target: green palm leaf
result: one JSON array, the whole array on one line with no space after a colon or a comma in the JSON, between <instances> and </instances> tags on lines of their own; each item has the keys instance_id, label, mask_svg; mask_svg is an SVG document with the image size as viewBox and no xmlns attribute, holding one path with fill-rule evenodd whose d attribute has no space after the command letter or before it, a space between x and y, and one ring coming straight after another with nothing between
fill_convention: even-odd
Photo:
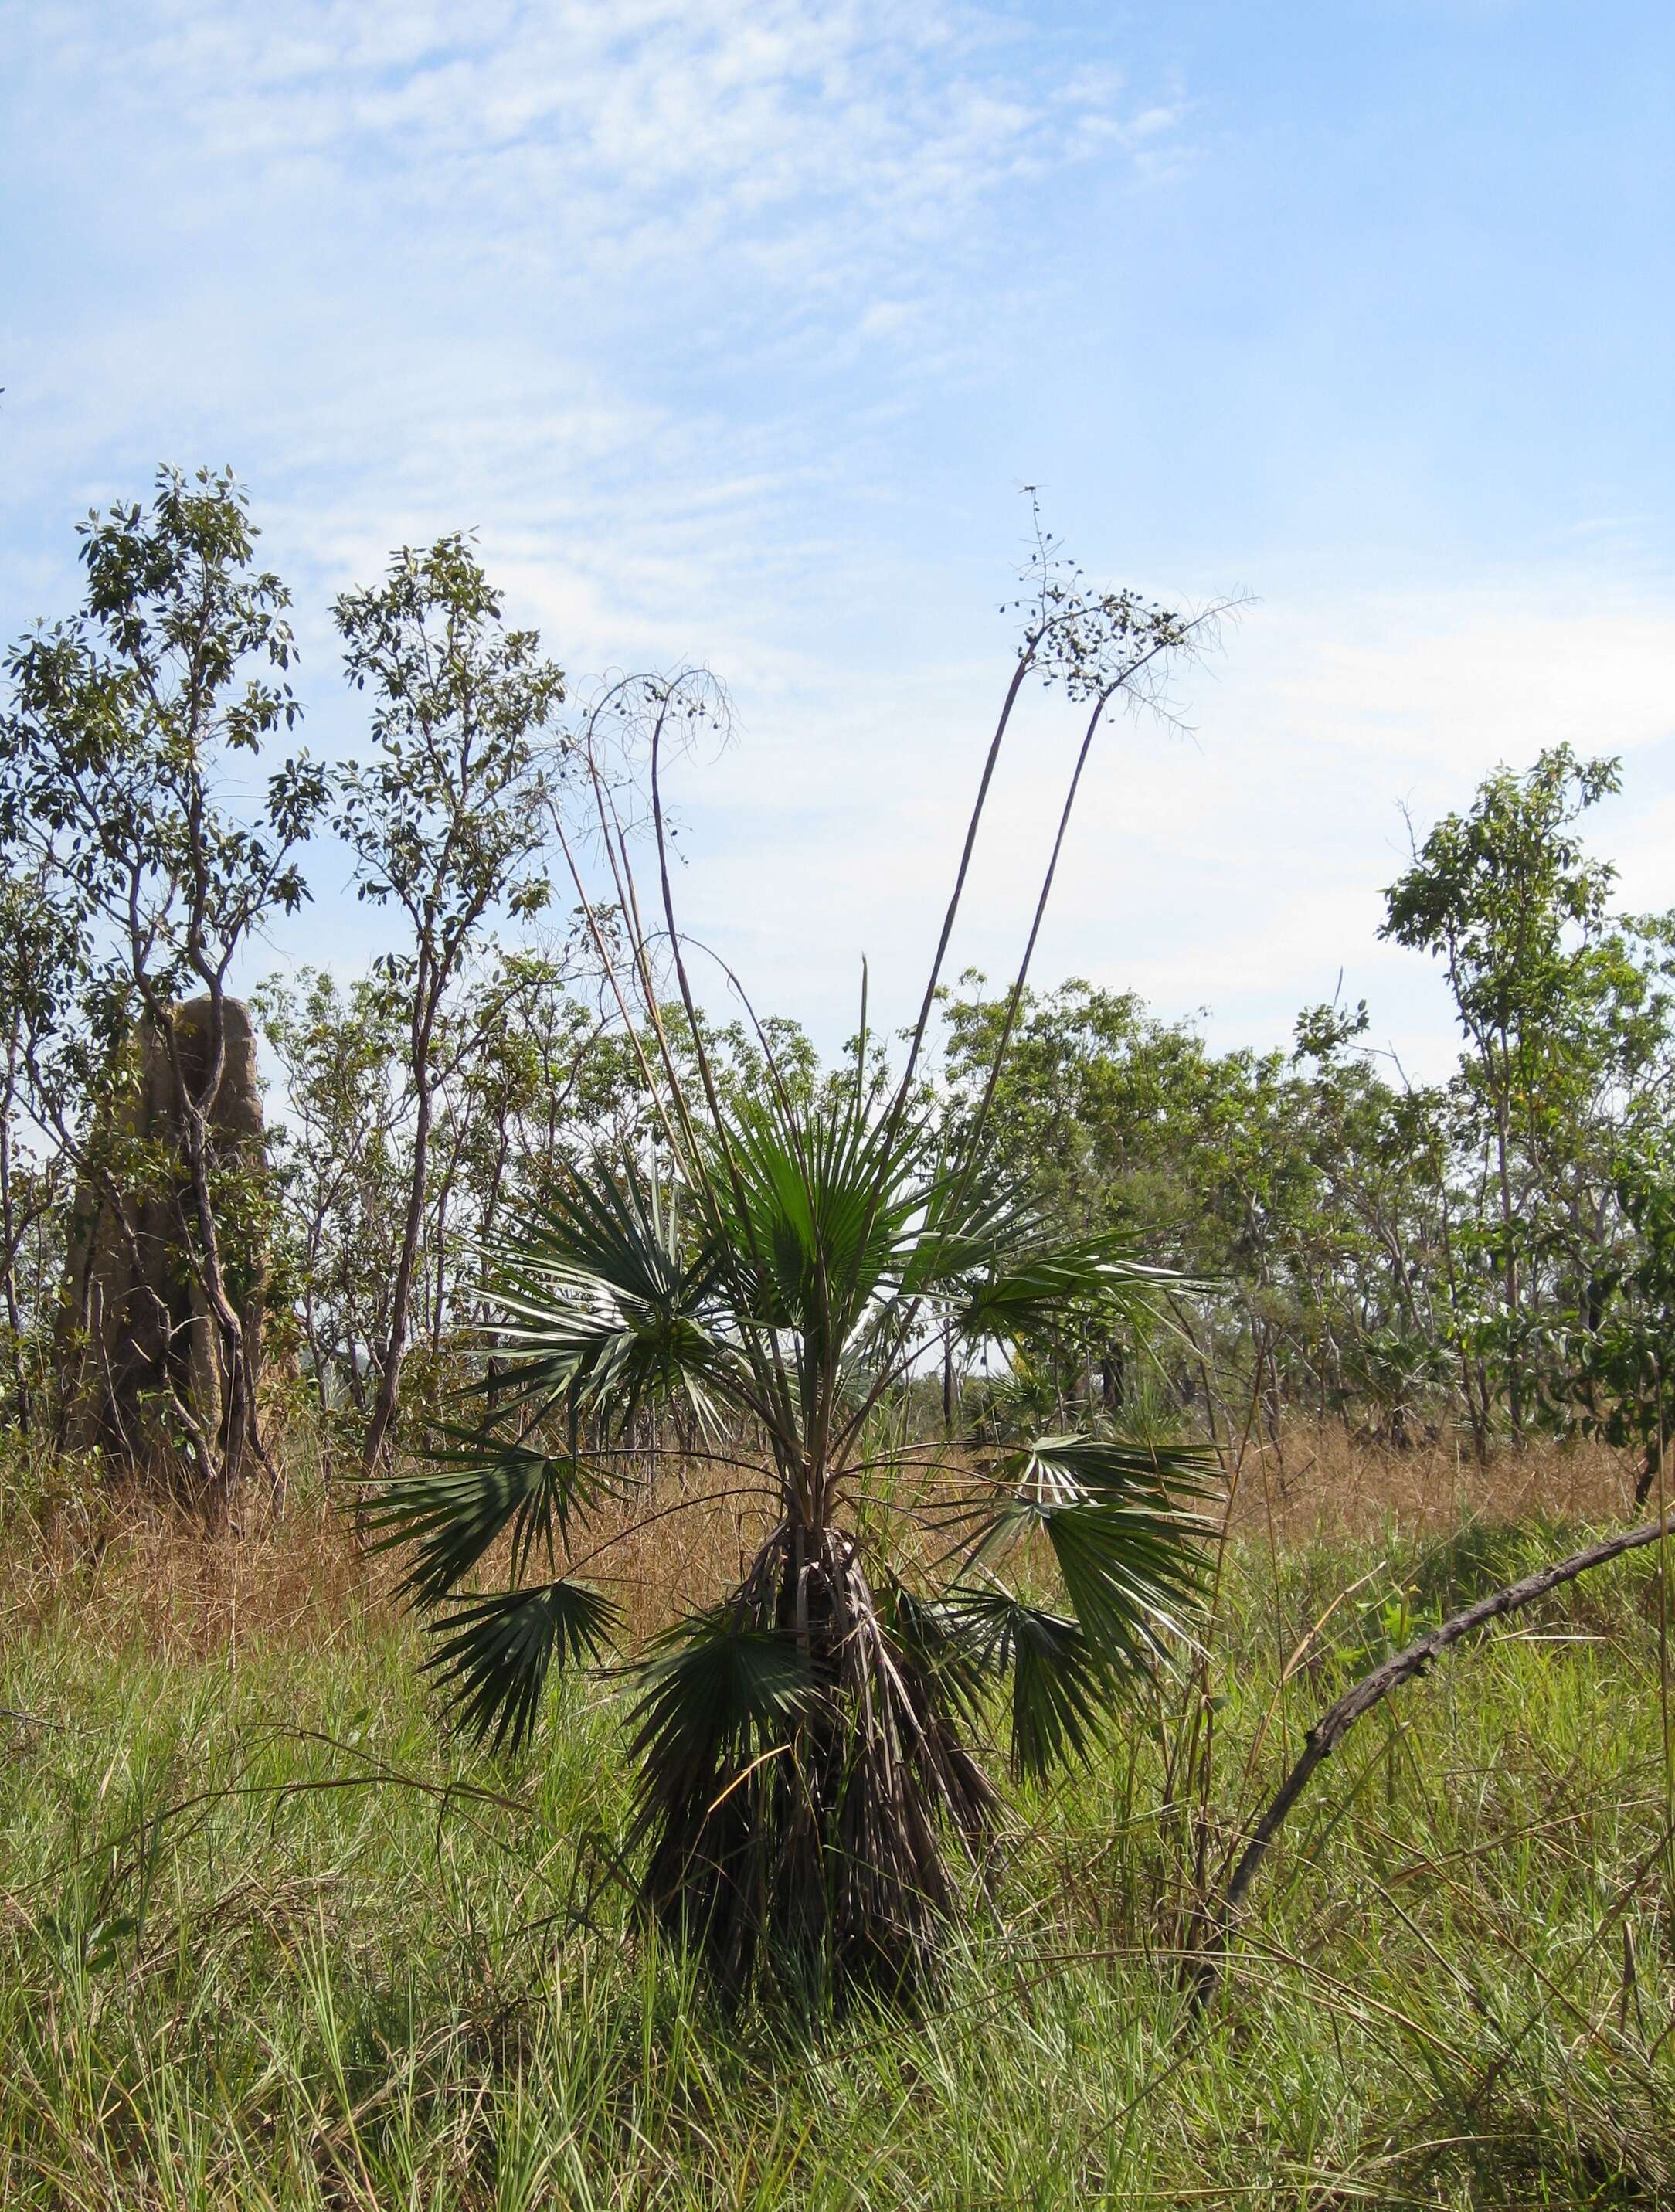
<instances>
[{"instance_id":1,"label":"green palm leaf","mask_svg":"<svg viewBox=\"0 0 1675 2212\"><path fill-rule=\"evenodd\" d=\"M432 1449L427 1466L385 1483L364 1510L364 1524L376 1534L375 1551L415 1542L416 1558L401 1586L417 1603L432 1603L454 1588L508 1527L512 1530L512 1576L519 1578L537 1544L552 1558L555 1534L566 1538L573 1515L592 1510L616 1483L574 1456L550 1456L519 1441L501 1442L470 1431L446 1428L450 1446Z\"/></svg>"},{"instance_id":2,"label":"green palm leaf","mask_svg":"<svg viewBox=\"0 0 1675 2212\"><path fill-rule=\"evenodd\" d=\"M1156 1447L1065 1436L1041 1438L1008 1463L1014 1487L964 1551L968 1568L989 1564L1033 1530L1045 1534L1074 1613L1070 1619L1030 1606L1001 1588L958 1584L939 1612L986 1665L1012 1669L1012 1759L1017 1771L1038 1774L1057 1760L1083 1756L1101 1720L1133 1676L1168 1661L1172 1645L1186 1639L1200 1592L1203 1540L1211 1524L1174 1504L1172 1486L1201 1496L1209 1489L1214 1455L1188 1447Z\"/></svg>"},{"instance_id":3,"label":"green palm leaf","mask_svg":"<svg viewBox=\"0 0 1675 2212\"><path fill-rule=\"evenodd\" d=\"M898 1128L883 1120L870 1122L853 1101L807 1111L778 1102L742 1108L728 1133L727 1164L712 1173L723 1247L737 1272L735 1287L741 1306L768 1328L803 1332L824 1351L848 1341L873 1297L894 1286L911 1245L910 1227L924 1205L924 1194L910 1169L925 1140L918 1125Z\"/></svg>"},{"instance_id":4,"label":"green palm leaf","mask_svg":"<svg viewBox=\"0 0 1675 2212\"><path fill-rule=\"evenodd\" d=\"M901 1286L909 1297L931 1296L957 1309L970 1298L973 1283L995 1273L1041 1243L1043 1231L1040 1207L1017 1183L961 1159L943 1158L925 1185L924 1209Z\"/></svg>"},{"instance_id":5,"label":"green palm leaf","mask_svg":"<svg viewBox=\"0 0 1675 2212\"><path fill-rule=\"evenodd\" d=\"M1043 1475L1064 1481L1070 1503L1083 1495L1112 1503L1139 1497L1202 1498L1212 1494L1220 1481L1221 1462L1214 1449L1202 1445L1143 1443L1069 1434L1038 1437L1011 1463L1022 1484Z\"/></svg>"},{"instance_id":6,"label":"green palm leaf","mask_svg":"<svg viewBox=\"0 0 1675 2212\"><path fill-rule=\"evenodd\" d=\"M1010 1757L1014 1773L1038 1778L1055 1765L1084 1759L1094 1747L1118 1689L1112 1670L1077 1621L1027 1604L1004 1589L962 1587L950 1594L946 1612L968 1647L986 1668L1011 1674Z\"/></svg>"},{"instance_id":7,"label":"green palm leaf","mask_svg":"<svg viewBox=\"0 0 1675 2212\"><path fill-rule=\"evenodd\" d=\"M1104 1233L1071 1240L1047 1241L1038 1228L1035 1249L998 1256L971 1288L952 1314L951 1326L956 1336L968 1342L1010 1342L1034 1328L1061 1323L1068 1307L1091 1304L1152 1314L1167 1297L1203 1294L1214 1285L1171 1269L1134 1261L1118 1239Z\"/></svg>"},{"instance_id":8,"label":"green palm leaf","mask_svg":"<svg viewBox=\"0 0 1675 2212\"><path fill-rule=\"evenodd\" d=\"M992 1562L1032 1530L1044 1532L1089 1650L1108 1667L1135 1670L1164 1659L1170 1644L1186 1636L1186 1620L1198 1599L1203 1541L1211 1524L1174 1503L1172 1487L1200 1498L1207 1492L1215 1455L1199 1448L1138 1445L1062 1435L1040 1439L1007 1464L1015 1486L966 1549L968 1563Z\"/></svg>"},{"instance_id":9,"label":"green palm leaf","mask_svg":"<svg viewBox=\"0 0 1675 2212\"><path fill-rule=\"evenodd\" d=\"M495 1331L496 1350L511 1367L480 1386L501 1408L562 1403L573 1418L595 1413L620 1431L642 1410L683 1399L707 1425L714 1420L712 1390L727 1391L736 1372L716 1299L716 1267L711 1249L687 1253L673 1208L631 1159L617 1172L598 1162L576 1175L567 1190L525 1216L489 1249L494 1298L503 1317Z\"/></svg>"},{"instance_id":10,"label":"green palm leaf","mask_svg":"<svg viewBox=\"0 0 1675 2212\"><path fill-rule=\"evenodd\" d=\"M1197 1600L1200 1560L1181 1516L1153 1507L1089 1504L1047 1509L1041 1518L1064 1583L1087 1644L1106 1665L1137 1671L1167 1658L1170 1642L1185 1638L1187 1613Z\"/></svg>"},{"instance_id":11,"label":"green palm leaf","mask_svg":"<svg viewBox=\"0 0 1675 2212\"><path fill-rule=\"evenodd\" d=\"M586 1585L561 1579L542 1586L458 1600L449 1616L431 1625L428 1632L443 1639L423 1665L447 1686L449 1706L458 1724L480 1741L517 1748L532 1734L550 1668L598 1659L621 1616L608 1599Z\"/></svg>"},{"instance_id":12,"label":"green palm leaf","mask_svg":"<svg viewBox=\"0 0 1675 2212\"><path fill-rule=\"evenodd\" d=\"M813 1686L807 1656L792 1635L750 1625L730 1602L685 1617L658 1638L635 1673L639 1691L632 1717L635 1751L659 1790L678 1789L683 1778L709 1775L722 1761L750 1755L762 1737L787 1729L804 1705Z\"/></svg>"}]
</instances>

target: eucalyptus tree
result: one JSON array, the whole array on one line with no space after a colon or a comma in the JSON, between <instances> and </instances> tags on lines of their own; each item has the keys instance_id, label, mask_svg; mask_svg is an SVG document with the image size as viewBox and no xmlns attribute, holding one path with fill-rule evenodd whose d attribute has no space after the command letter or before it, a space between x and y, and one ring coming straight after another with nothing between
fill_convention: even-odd
<instances>
[{"instance_id":1,"label":"eucalyptus tree","mask_svg":"<svg viewBox=\"0 0 1675 2212\"><path fill-rule=\"evenodd\" d=\"M1579 1407L1582 1428L1635 1455L1635 1502L1642 1505L1657 1486L1661 1512L1672 1442L1675 1440L1675 1145L1669 1127L1625 1145L1618 1168L1617 1198L1633 1232L1633 1241L1615 1267L1602 1272L1595 1290L1599 1310L1590 1328L1577 1333L1571 1370L1562 1380L1565 1410Z\"/></svg>"},{"instance_id":2,"label":"eucalyptus tree","mask_svg":"<svg viewBox=\"0 0 1675 2212\"><path fill-rule=\"evenodd\" d=\"M621 1622L598 1563L644 1522L749 1497L761 1507L762 1539L742 1580L635 1653L630 1741L638 1771L634 1833L646 1905L737 1996L765 1972L838 1996L860 1986L904 1990L932 1972L963 1855L980 1858L999 1801L981 1756L989 1684L1004 1681L1012 1766L1031 1775L1087 1750L1122 1691L1165 1655L1193 1601L1199 1522L1175 1496L1208 1480L1204 1455L1059 1432L985 1457L962 1477L884 1415L943 1345L1008 1346L1068 1299L1149 1299L1166 1282L1106 1234L1065 1235L1001 1163L983 1102L951 1133L925 1104L919 1063L994 769L1022 684L1035 672L1089 707L1075 777L1113 700L1147 696L1199 626L1126 592L1093 593L1041 548L1017 668L990 746L916 1026L894 1088L871 1084L865 1005L853 1080L839 1092L786 1079L771 1036L760 1032L761 1080L724 1083L707 1040L671 895L662 784L666 746L711 696L702 676L644 684L647 798L677 1013L657 1004L652 945L609 799L600 807L628 939L622 1003L642 984L646 1072L660 1116L657 1146L580 1163L568 1185L504 1230L494 1249L495 1372L476 1417L439 1439L434 1462L385 1486L372 1510L389 1544L413 1544L406 1587L436 1618L434 1667L469 1728L500 1744L529 1736L552 1668L603 1656ZM635 1419L664 1406L683 1409L721 1487L653 1503L633 1482ZM468 1579L501 1536L509 1539L510 1586L473 1591Z\"/></svg>"},{"instance_id":3,"label":"eucalyptus tree","mask_svg":"<svg viewBox=\"0 0 1675 2212\"><path fill-rule=\"evenodd\" d=\"M26 635L8 656L12 698L0 721L0 832L29 857L74 954L76 1018L52 1032L58 1075L46 1085L56 1137L125 1234L132 1176L146 1175L178 1218L178 1246L204 1311L219 1412L213 1426L165 1373L161 1382L203 1498L223 1504L248 1463L265 1458L258 1422L254 1355L241 1310L228 1224L250 1211L232 1187L241 1171L220 1141L215 1112L228 1065L229 983L236 962L274 915L294 911L308 895L298 854L326 803L323 773L303 756L273 766L256 793L246 789L270 738L294 727L300 712L287 678L294 653L285 586L254 564L256 535L245 492L230 473L163 469L150 507L120 503L81 526L86 604L76 616ZM181 1139L179 1160L113 1164L97 1142L113 1118L98 1112L133 1074L131 1042L137 1026L154 1039L166 1068ZM205 1002L203 1051L189 1050L173 1010L188 992ZM159 1321L171 1346L178 1326L167 1313Z\"/></svg>"},{"instance_id":4,"label":"eucalyptus tree","mask_svg":"<svg viewBox=\"0 0 1675 2212\"><path fill-rule=\"evenodd\" d=\"M403 997L412 1132L402 1226L364 1450L368 1469L381 1463L398 1406L428 1200L431 1142L440 1075L436 1060L439 1023L494 914L532 915L545 902L549 887L537 861L546 833L550 759L540 739L565 696L561 670L542 657L537 633L505 626L502 601L465 538L455 533L424 549L398 550L379 585L341 594L334 609L349 683L372 698L373 757L341 770L336 826L355 856L359 896L400 915L404 940L380 962L381 975Z\"/></svg>"},{"instance_id":5,"label":"eucalyptus tree","mask_svg":"<svg viewBox=\"0 0 1675 2212\"><path fill-rule=\"evenodd\" d=\"M1464 1121L1483 1133L1494 1212L1481 1239L1497 1279L1498 1308L1478 1334L1503 1375L1508 1415L1514 1436L1523 1431L1544 1378L1531 1369L1557 1292L1587 1320L1589 1277L1609 1270L1618 1215L1613 1192L1617 1127L1638 1090L1666 1080L1671 1023L1668 919L1627 922L1608 911L1616 870L1588 852L1576 828L1583 815L1620 786L1619 763L1612 758L1582 759L1564 744L1543 750L1527 772L1500 769L1481 783L1468 809L1444 816L1416 846L1411 865L1388 890L1383 934L1441 961L1466 1046L1459 1085Z\"/></svg>"},{"instance_id":6,"label":"eucalyptus tree","mask_svg":"<svg viewBox=\"0 0 1675 2212\"><path fill-rule=\"evenodd\" d=\"M1409 1433L1422 1393L1396 1383L1404 1345L1427 1325L1429 1192L1415 1170L1410 1106L1356 1048L1365 1012L1318 1006L1299 1018L1294 1051L1213 1053L1189 1024L1157 1020L1136 997L1075 981L1024 998L992 1105L993 1137L1013 1172L1030 1175L1062 1226L1111 1232L1223 1284L1228 1295L1199 1313L1201 1361L1173 1334L1136 1344L1128 1317L1087 1305L1061 1316L1054 1334L1030 1345L1032 1370L1059 1398L1078 1398L1114 1413L1134 1382L1164 1367L1174 1390L1265 1403L1276 1428L1282 1402L1349 1419L1351 1396L1371 1401L1390 1433ZM945 1079L956 1117L981 1097L1008 1002L968 974L945 1005Z\"/></svg>"}]
</instances>

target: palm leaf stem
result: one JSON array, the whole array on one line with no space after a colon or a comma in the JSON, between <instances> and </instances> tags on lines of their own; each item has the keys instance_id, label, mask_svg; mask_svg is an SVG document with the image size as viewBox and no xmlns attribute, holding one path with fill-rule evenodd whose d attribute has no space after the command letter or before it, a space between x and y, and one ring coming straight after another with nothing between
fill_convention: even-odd
<instances>
[{"instance_id":1,"label":"palm leaf stem","mask_svg":"<svg viewBox=\"0 0 1675 2212\"><path fill-rule=\"evenodd\" d=\"M963 895L976 841L989 790L1017 696L1039 648L1045 627L1039 627L1027 636L1008 688L985 762L948 905L907 1057L891 1111L896 1120L905 1109L935 1000L943 965Z\"/></svg>"},{"instance_id":2,"label":"palm leaf stem","mask_svg":"<svg viewBox=\"0 0 1675 2212\"><path fill-rule=\"evenodd\" d=\"M1074 767L998 1043L991 1062L974 1127L965 1146L965 1166L956 1195L962 1195L979 1155L979 1143L1010 1042L1080 783L1094 738L1111 698L1179 641L1162 638L1129 664L1095 698ZM988 789L1023 678L1052 622L1048 617L1028 638L1009 690L985 765L950 901L892 1115L899 1116L905 1104L925 1032L941 969L961 900ZM902 1336L909 1338L922 1303L916 1297L904 1319ZM886 1382L881 1375L856 1421L871 1411ZM1184 627L1181 636L1187 636L1211 618L1207 612Z\"/></svg>"},{"instance_id":3,"label":"palm leaf stem","mask_svg":"<svg viewBox=\"0 0 1675 2212\"><path fill-rule=\"evenodd\" d=\"M1096 732L1110 702L1119 690L1126 690L1147 666L1212 619L1206 612L1182 626L1179 633L1160 639L1123 669L1120 674L1096 695L1074 766L1017 973L1011 989L1000 1037L996 1046L968 1143L968 1158L974 1159L1013 1031L1073 811L1080 783Z\"/></svg>"},{"instance_id":4,"label":"palm leaf stem","mask_svg":"<svg viewBox=\"0 0 1675 2212\"><path fill-rule=\"evenodd\" d=\"M650 960L632 866L628 855L626 834L616 803L596 769L590 777L604 844L617 896L619 908L628 926L629 939L642 994L664 1066L671 1095L681 1120L695 1177L702 1172L695 1130L668 1042ZM625 678L606 695L606 702L616 700L637 680ZM666 698L658 717L658 728L667 708Z\"/></svg>"},{"instance_id":5,"label":"palm leaf stem","mask_svg":"<svg viewBox=\"0 0 1675 2212\"><path fill-rule=\"evenodd\" d=\"M962 901L987 797L1016 702L1027 674L1035 659L1045 628L1044 624L1027 635L1006 692L981 773L955 878L902 1075L883 1125L893 1142L906 1111L944 961ZM883 1393L884 1380L879 1377L862 1408L844 1432L844 1441L857 1432ZM884 1202L881 1178L874 1205Z\"/></svg>"}]
</instances>

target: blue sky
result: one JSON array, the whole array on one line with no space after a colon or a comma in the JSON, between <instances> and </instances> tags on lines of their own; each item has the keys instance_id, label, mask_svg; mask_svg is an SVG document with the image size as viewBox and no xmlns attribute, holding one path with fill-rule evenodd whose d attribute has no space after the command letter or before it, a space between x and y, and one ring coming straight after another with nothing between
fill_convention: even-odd
<instances>
[{"instance_id":1,"label":"blue sky","mask_svg":"<svg viewBox=\"0 0 1675 2212\"><path fill-rule=\"evenodd\" d=\"M1675 9L1633 0L1185 0L1168 9L793 0L549 0L549 4L108 0L0 8L0 625L9 635L74 601L73 521L91 502L143 490L157 460L234 462L252 486L269 556L296 592L311 744L337 753L357 743L324 609L398 543L468 526L513 602L574 676L702 658L731 684L740 719L733 748L688 778L686 914L773 1006L834 1042L849 1026L862 951L887 1012L913 1000L1011 644L998 610L1025 538L1024 482L1091 573L1194 602L1241 591L1254 603L1178 697L1193 736L1122 724L1096 762L1039 966L1139 990L1170 1014L1205 1007L1222 1041L1280 1042L1297 1006L1344 987L1410 1066L1439 1066L1449 1044L1435 979L1373 935L1405 830L1466 799L1478 773L1558 739L1625 755L1625 793L1599 817L1632 906L1675 902L1675 546L1671 532ZM1063 710L1034 708L1004 773L959 954L1000 973L1017 946L1073 740ZM329 896L273 952L353 965L370 946L371 917Z\"/></svg>"}]
</instances>

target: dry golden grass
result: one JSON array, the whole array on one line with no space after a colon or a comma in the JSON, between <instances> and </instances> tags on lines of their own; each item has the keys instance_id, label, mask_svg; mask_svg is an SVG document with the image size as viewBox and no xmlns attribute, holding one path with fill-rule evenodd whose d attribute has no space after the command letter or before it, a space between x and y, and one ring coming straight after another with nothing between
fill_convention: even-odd
<instances>
[{"instance_id":1,"label":"dry golden grass","mask_svg":"<svg viewBox=\"0 0 1675 2212\"><path fill-rule=\"evenodd\" d=\"M251 1497L226 1528L209 1534L197 1518L145 1497L94 1495L14 1517L0 1545L0 1646L74 1617L78 1636L102 1651L138 1650L160 1658L226 1655L278 1647L323 1651L356 1639L402 1633L408 1617L399 1590L400 1561L369 1549L356 1533L354 1486L310 1480L276 1501ZM746 1474L677 1467L657 1478L652 1498L605 1512L577 1535L574 1555L622 1607L631 1640L655 1632L682 1611L720 1595L736 1582L770 1524L767 1498L736 1495ZM491 1586L501 1563L491 1552L482 1578Z\"/></svg>"},{"instance_id":2,"label":"dry golden grass","mask_svg":"<svg viewBox=\"0 0 1675 2212\"><path fill-rule=\"evenodd\" d=\"M1350 1435L1338 1423L1284 1428L1277 1442L1254 1434L1236 1458L1233 1514L1235 1531L1259 1537L1271 1530L1284 1543L1363 1536L1392 1528L1408 1537L1439 1534L1472 1520L1514 1524L1535 1518L1599 1524L1617 1521L1633 1510L1634 1476L1623 1455L1601 1444L1534 1440L1521 1449L1496 1449L1480 1467L1466 1438L1446 1437L1400 1449Z\"/></svg>"},{"instance_id":3,"label":"dry golden grass","mask_svg":"<svg viewBox=\"0 0 1675 2212\"><path fill-rule=\"evenodd\" d=\"M252 1504L226 1532L209 1540L196 1523L149 1503L115 1501L15 1521L0 1553L0 1642L30 1634L72 1613L80 1635L106 1650L138 1650L156 1656L228 1656L278 1645L322 1651L355 1639L404 1633L395 1563L365 1550L355 1537L350 1492L313 1479L277 1504ZM1547 1443L1492 1453L1486 1468L1448 1441L1399 1451L1347 1436L1340 1426L1295 1426L1275 1441L1253 1436L1238 1456L1232 1506L1235 1535L1283 1547L1387 1532L1416 1538L1475 1521L1510 1523L1534 1518L1610 1526L1632 1510L1632 1478L1619 1456L1599 1446ZM743 1470L675 1468L658 1478L652 1500L596 1522L577 1549L591 1557L583 1571L605 1587L623 1611L628 1640L637 1641L685 1609L716 1598L736 1582L769 1524L766 1498L740 1494L750 1479Z\"/></svg>"},{"instance_id":4,"label":"dry golden grass","mask_svg":"<svg viewBox=\"0 0 1675 2212\"><path fill-rule=\"evenodd\" d=\"M73 1613L81 1638L105 1650L139 1649L155 1657L202 1656L278 1644L324 1650L393 1620L390 1574L359 1551L343 1516L328 1504L312 1502L248 1514L231 1528L210 1537L192 1518L145 1502L118 1502L103 1516L91 1546L81 1526L59 1521L14 1532L4 1550L3 1640L44 1628Z\"/></svg>"}]
</instances>

